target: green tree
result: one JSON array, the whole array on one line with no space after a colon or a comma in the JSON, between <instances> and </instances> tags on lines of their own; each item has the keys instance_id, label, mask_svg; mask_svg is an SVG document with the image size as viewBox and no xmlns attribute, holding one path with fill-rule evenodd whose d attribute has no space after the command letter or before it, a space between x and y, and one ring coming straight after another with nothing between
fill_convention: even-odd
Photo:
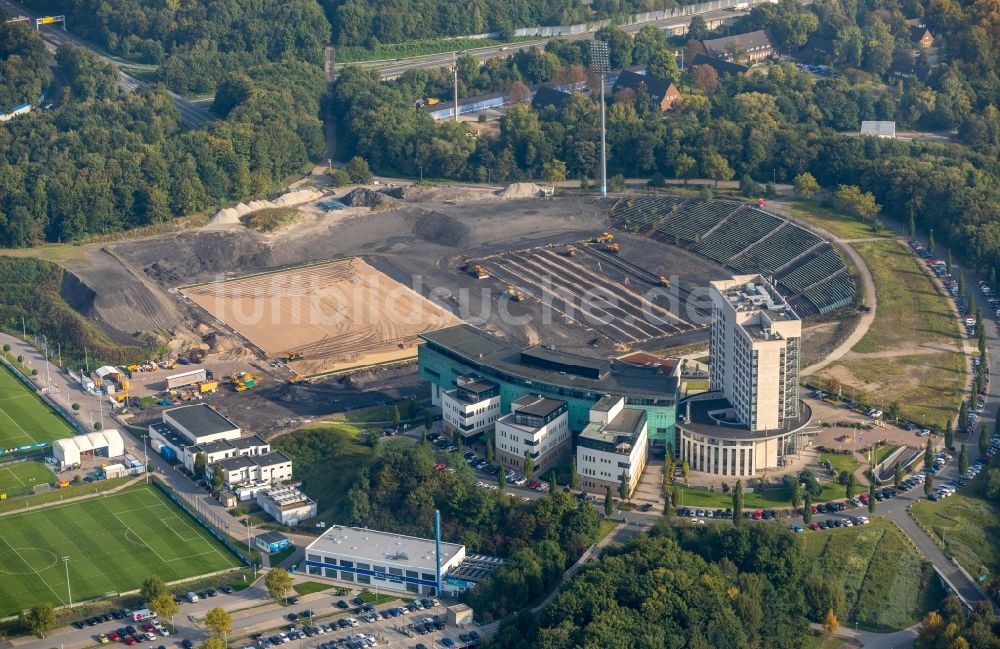
<instances>
[{"instance_id":1,"label":"green tree","mask_svg":"<svg viewBox=\"0 0 1000 649\"><path fill-rule=\"evenodd\" d=\"M344 167L344 169L350 178L351 182L355 184L367 184L371 182L373 176L368 163L365 159L359 156L355 156L349 160Z\"/></svg>"},{"instance_id":2,"label":"green tree","mask_svg":"<svg viewBox=\"0 0 1000 649\"><path fill-rule=\"evenodd\" d=\"M743 504L744 498L743 493L742 482L738 479L734 486L732 496L732 502L733 520L735 525L741 525L743 520Z\"/></svg>"},{"instance_id":3,"label":"green tree","mask_svg":"<svg viewBox=\"0 0 1000 649\"><path fill-rule=\"evenodd\" d=\"M212 635L207 638L203 644L201 649L227 649L226 643L224 639L216 635Z\"/></svg>"},{"instance_id":4,"label":"green tree","mask_svg":"<svg viewBox=\"0 0 1000 649\"><path fill-rule=\"evenodd\" d=\"M215 635L220 635L227 638L232 629L233 620L230 614L224 609L220 607L210 609L205 615L204 620L205 627Z\"/></svg>"},{"instance_id":5,"label":"green tree","mask_svg":"<svg viewBox=\"0 0 1000 649\"><path fill-rule=\"evenodd\" d=\"M680 72L673 52L664 47L655 50L652 54L647 64L647 73L676 83L680 77Z\"/></svg>"},{"instance_id":6,"label":"green tree","mask_svg":"<svg viewBox=\"0 0 1000 649\"><path fill-rule=\"evenodd\" d=\"M534 471L534 461L529 451L525 449L523 469L525 477L529 478L533 477Z\"/></svg>"},{"instance_id":7,"label":"green tree","mask_svg":"<svg viewBox=\"0 0 1000 649\"><path fill-rule=\"evenodd\" d=\"M933 473L927 473L924 483L923 487L925 496L929 496L933 491Z\"/></svg>"},{"instance_id":8,"label":"green tree","mask_svg":"<svg viewBox=\"0 0 1000 649\"><path fill-rule=\"evenodd\" d=\"M946 262L946 270L949 275L952 273L953 268L952 267L953 263L951 250L950 247L947 251Z\"/></svg>"},{"instance_id":9,"label":"green tree","mask_svg":"<svg viewBox=\"0 0 1000 649\"><path fill-rule=\"evenodd\" d=\"M810 492L806 491L805 494L803 508L803 521L805 525L809 525L812 520L812 497Z\"/></svg>"},{"instance_id":10,"label":"green tree","mask_svg":"<svg viewBox=\"0 0 1000 649\"><path fill-rule=\"evenodd\" d=\"M735 173L725 158L717 152L708 153L703 159L702 164L702 173L708 178L715 181L715 187L717 188L720 181L727 181L732 179Z\"/></svg>"},{"instance_id":11,"label":"green tree","mask_svg":"<svg viewBox=\"0 0 1000 649\"><path fill-rule=\"evenodd\" d=\"M80 408L81 408L79 403L74 402L71 406L72 410L75 412L79 412Z\"/></svg>"},{"instance_id":12,"label":"green tree","mask_svg":"<svg viewBox=\"0 0 1000 649\"><path fill-rule=\"evenodd\" d=\"M980 427L980 432L978 442L979 450L980 454L984 454L988 452L989 448L989 439L987 431L985 426Z\"/></svg>"},{"instance_id":13,"label":"green tree","mask_svg":"<svg viewBox=\"0 0 1000 649\"><path fill-rule=\"evenodd\" d=\"M614 502L610 486L606 486L606 492L604 502L604 512L606 517L610 517L613 513L614 509Z\"/></svg>"},{"instance_id":14,"label":"green tree","mask_svg":"<svg viewBox=\"0 0 1000 649\"><path fill-rule=\"evenodd\" d=\"M572 489L578 489L580 481L575 456L571 457L570 464L570 473L569 477L570 481L569 484Z\"/></svg>"},{"instance_id":15,"label":"green tree","mask_svg":"<svg viewBox=\"0 0 1000 649\"><path fill-rule=\"evenodd\" d=\"M198 452L195 457L194 462L194 474L196 478L201 478L206 477L207 457L204 452Z\"/></svg>"},{"instance_id":16,"label":"green tree","mask_svg":"<svg viewBox=\"0 0 1000 649\"><path fill-rule=\"evenodd\" d=\"M876 203L874 195L870 192L862 192L859 187L852 185L840 185L834 196L835 203L839 208L860 219L871 222L881 209L881 206Z\"/></svg>"},{"instance_id":17,"label":"green tree","mask_svg":"<svg viewBox=\"0 0 1000 649\"><path fill-rule=\"evenodd\" d=\"M959 474L963 476L968 472L969 468L969 459L967 449L964 443L961 446L959 456Z\"/></svg>"},{"instance_id":18,"label":"green tree","mask_svg":"<svg viewBox=\"0 0 1000 649\"><path fill-rule=\"evenodd\" d=\"M892 401L889 405L887 409L887 413L889 418L893 421L898 421L900 417L901 409L900 403L897 401Z\"/></svg>"},{"instance_id":19,"label":"green tree","mask_svg":"<svg viewBox=\"0 0 1000 649\"><path fill-rule=\"evenodd\" d=\"M157 595L150 600L145 600L148 608L156 613L162 619L171 620L180 610L179 604L175 600L169 593L164 592Z\"/></svg>"},{"instance_id":20,"label":"green tree","mask_svg":"<svg viewBox=\"0 0 1000 649\"><path fill-rule=\"evenodd\" d=\"M334 187L341 187L352 184L351 177L345 169L341 168L335 168L329 170L327 173L331 179L330 184Z\"/></svg>"},{"instance_id":21,"label":"green tree","mask_svg":"<svg viewBox=\"0 0 1000 649\"><path fill-rule=\"evenodd\" d=\"M944 435L944 441L945 447L950 449L954 447L954 435L951 423L952 422L948 421L945 426Z\"/></svg>"},{"instance_id":22,"label":"green tree","mask_svg":"<svg viewBox=\"0 0 1000 649\"><path fill-rule=\"evenodd\" d=\"M394 426L398 426L401 421L401 415L400 410L398 405L393 405L392 412L392 422Z\"/></svg>"},{"instance_id":23,"label":"green tree","mask_svg":"<svg viewBox=\"0 0 1000 649\"><path fill-rule=\"evenodd\" d=\"M425 434L431 431L433 427L433 415L430 410L425 410L424 415L424 424Z\"/></svg>"},{"instance_id":24,"label":"green tree","mask_svg":"<svg viewBox=\"0 0 1000 649\"><path fill-rule=\"evenodd\" d=\"M837 617L832 608L827 610L827 612L822 625L825 633L828 636L833 636L839 625Z\"/></svg>"},{"instance_id":25,"label":"green tree","mask_svg":"<svg viewBox=\"0 0 1000 649\"><path fill-rule=\"evenodd\" d=\"M932 465L934 457L932 443L929 437L925 446L923 461L925 469L930 467Z\"/></svg>"},{"instance_id":26,"label":"green tree","mask_svg":"<svg viewBox=\"0 0 1000 649\"><path fill-rule=\"evenodd\" d=\"M849 500L853 498L855 494L856 486L856 480L855 476L853 472L849 472L847 478L845 489L845 497Z\"/></svg>"},{"instance_id":27,"label":"green tree","mask_svg":"<svg viewBox=\"0 0 1000 649\"><path fill-rule=\"evenodd\" d=\"M627 470L623 470L620 476L619 489L619 495L622 500L626 500L630 499L631 491L629 481L629 475Z\"/></svg>"},{"instance_id":28,"label":"green tree","mask_svg":"<svg viewBox=\"0 0 1000 649\"><path fill-rule=\"evenodd\" d=\"M969 409L967 401L963 400L960 405L960 408L958 416L958 424L959 430L966 430L969 423Z\"/></svg>"},{"instance_id":29,"label":"green tree","mask_svg":"<svg viewBox=\"0 0 1000 649\"><path fill-rule=\"evenodd\" d=\"M506 487L507 484L506 471L502 466L497 475L497 480L499 489L502 493Z\"/></svg>"},{"instance_id":30,"label":"green tree","mask_svg":"<svg viewBox=\"0 0 1000 649\"><path fill-rule=\"evenodd\" d=\"M279 568L272 568L268 573L265 579L265 586L270 597L276 600L284 599L292 587L292 579L290 575L286 570Z\"/></svg>"},{"instance_id":31,"label":"green tree","mask_svg":"<svg viewBox=\"0 0 1000 649\"><path fill-rule=\"evenodd\" d=\"M99 431L101 430L103 426L101 421L96 421L93 423L93 427L95 431ZM37 374L37 369L33 369L32 372L33 375Z\"/></svg>"},{"instance_id":32,"label":"green tree","mask_svg":"<svg viewBox=\"0 0 1000 649\"><path fill-rule=\"evenodd\" d=\"M55 626L56 621L54 608L51 603L41 603L32 608L25 616L25 622L32 633L40 638L44 638L47 633Z\"/></svg>"},{"instance_id":33,"label":"green tree","mask_svg":"<svg viewBox=\"0 0 1000 649\"><path fill-rule=\"evenodd\" d=\"M687 186L689 180L697 176L697 161L689 155L682 153L675 158L674 165L675 177L684 180L684 185Z\"/></svg>"},{"instance_id":34,"label":"green tree","mask_svg":"<svg viewBox=\"0 0 1000 649\"><path fill-rule=\"evenodd\" d=\"M140 590L140 596L142 600L147 606L157 597L167 593L167 591L164 580L159 575L151 575L142 582Z\"/></svg>"},{"instance_id":35,"label":"green tree","mask_svg":"<svg viewBox=\"0 0 1000 649\"><path fill-rule=\"evenodd\" d=\"M875 495L875 480L871 478L869 485L869 500L867 505L869 513L874 513L875 509L876 500Z\"/></svg>"},{"instance_id":36,"label":"green tree","mask_svg":"<svg viewBox=\"0 0 1000 649\"><path fill-rule=\"evenodd\" d=\"M560 160L555 159L542 164L542 178L545 182L554 183L562 181L566 179L567 169L566 163Z\"/></svg>"},{"instance_id":37,"label":"green tree","mask_svg":"<svg viewBox=\"0 0 1000 649\"><path fill-rule=\"evenodd\" d=\"M685 480L687 479L689 471L689 465L687 460L683 460L681 465L682 469L682 475Z\"/></svg>"},{"instance_id":38,"label":"green tree","mask_svg":"<svg viewBox=\"0 0 1000 649\"><path fill-rule=\"evenodd\" d=\"M792 480L790 490L790 500L792 508L796 510L799 508L802 502L802 490L801 483L796 479Z\"/></svg>"},{"instance_id":39,"label":"green tree","mask_svg":"<svg viewBox=\"0 0 1000 649\"><path fill-rule=\"evenodd\" d=\"M927 249L930 254L934 254L935 250L935 245L934 232L933 227L929 232L928 236L928 240Z\"/></svg>"},{"instance_id":40,"label":"green tree","mask_svg":"<svg viewBox=\"0 0 1000 649\"><path fill-rule=\"evenodd\" d=\"M813 175L808 172L804 172L795 176L793 181L794 191L798 194L806 198L810 198L816 194L820 188L818 183Z\"/></svg>"},{"instance_id":41,"label":"green tree","mask_svg":"<svg viewBox=\"0 0 1000 649\"><path fill-rule=\"evenodd\" d=\"M225 485L225 474L221 464L217 463L214 466L211 479L211 490L214 495L218 495L223 489Z\"/></svg>"},{"instance_id":42,"label":"green tree","mask_svg":"<svg viewBox=\"0 0 1000 649\"><path fill-rule=\"evenodd\" d=\"M487 436L485 447L485 461L490 465L494 463L495 453L493 443L492 436Z\"/></svg>"},{"instance_id":43,"label":"green tree","mask_svg":"<svg viewBox=\"0 0 1000 649\"><path fill-rule=\"evenodd\" d=\"M901 463L897 462L895 466L893 480L894 487L898 489L903 479L903 474L902 467Z\"/></svg>"},{"instance_id":44,"label":"green tree","mask_svg":"<svg viewBox=\"0 0 1000 649\"><path fill-rule=\"evenodd\" d=\"M911 240L915 238L916 234L916 226L914 213L911 208L909 213L908 222L908 227L909 237Z\"/></svg>"}]
</instances>

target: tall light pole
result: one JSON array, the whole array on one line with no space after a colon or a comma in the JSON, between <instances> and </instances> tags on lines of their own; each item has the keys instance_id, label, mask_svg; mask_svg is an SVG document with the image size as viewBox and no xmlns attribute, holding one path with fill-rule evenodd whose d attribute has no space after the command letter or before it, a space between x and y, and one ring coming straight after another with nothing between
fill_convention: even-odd
<instances>
[{"instance_id":1,"label":"tall light pole","mask_svg":"<svg viewBox=\"0 0 1000 649\"><path fill-rule=\"evenodd\" d=\"M607 197L606 147L605 99L605 76L609 69L609 54L608 45L605 41L594 40L589 43L591 63L591 69L599 75L600 91L601 123L601 197Z\"/></svg>"},{"instance_id":2,"label":"tall light pole","mask_svg":"<svg viewBox=\"0 0 1000 649\"><path fill-rule=\"evenodd\" d=\"M69 557L64 555L62 558L64 562L67 585L67 591L69 603L70 607L73 605L71 591L69 575L68 569L68 565Z\"/></svg>"}]
</instances>

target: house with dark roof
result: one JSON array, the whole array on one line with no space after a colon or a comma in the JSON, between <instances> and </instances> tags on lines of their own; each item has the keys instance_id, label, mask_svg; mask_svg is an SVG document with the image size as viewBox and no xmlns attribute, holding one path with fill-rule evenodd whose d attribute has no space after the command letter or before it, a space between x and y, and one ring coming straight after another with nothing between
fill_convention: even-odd
<instances>
[{"instance_id":1,"label":"house with dark roof","mask_svg":"<svg viewBox=\"0 0 1000 649\"><path fill-rule=\"evenodd\" d=\"M765 30L760 30L752 32L702 41L706 51L709 56L728 61L744 61L755 62L763 60L772 56L775 50L773 43Z\"/></svg>"},{"instance_id":2,"label":"house with dark roof","mask_svg":"<svg viewBox=\"0 0 1000 649\"><path fill-rule=\"evenodd\" d=\"M833 40L812 35L799 52L799 58L810 60L816 62L833 62L836 57L836 53L835 44Z\"/></svg>"},{"instance_id":3,"label":"house with dark roof","mask_svg":"<svg viewBox=\"0 0 1000 649\"><path fill-rule=\"evenodd\" d=\"M713 68L721 79L726 75L733 75L735 76L748 74L749 70L747 66L712 57L703 54L699 54L695 56L690 65L692 67L700 65L707 65Z\"/></svg>"},{"instance_id":4,"label":"house with dark roof","mask_svg":"<svg viewBox=\"0 0 1000 649\"><path fill-rule=\"evenodd\" d=\"M934 42L934 37L931 31L923 25L909 25L909 37L911 42L922 48L929 48L933 46Z\"/></svg>"},{"instance_id":5,"label":"house with dark roof","mask_svg":"<svg viewBox=\"0 0 1000 649\"><path fill-rule=\"evenodd\" d=\"M553 105L556 109L560 109L571 98L572 94L561 90L546 86L541 86L535 93L532 99L531 106L536 110L542 110Z\"/></svg>"},{"instance_id":6,"label":"house with dark roof","mask_svg":"<svg viewBox=\"0 0 1000 649\"><path fill-rule=\"evenodd\" d=\"M906 80L917 80L921 82L926 82L929 78L931 74L930 68L907 62L896 62L888 69L888 74L896 78Z\"/></svg>"},{"instance_id":7,"label":"house with dark roof","mask_svg":"<svg viewBox=\"0 0 1000 649\"><path fill-rule=\"evenodd\" d=\"M661 112L669 110L675 102L684 98L674 84L667 79L647 73L643 74L628 70L622 70L617 79L612 89L612 94L617 94L622 91L628 89L638 92L644 88L649 97L651 106Z\"/></svg>"}]
</instances>

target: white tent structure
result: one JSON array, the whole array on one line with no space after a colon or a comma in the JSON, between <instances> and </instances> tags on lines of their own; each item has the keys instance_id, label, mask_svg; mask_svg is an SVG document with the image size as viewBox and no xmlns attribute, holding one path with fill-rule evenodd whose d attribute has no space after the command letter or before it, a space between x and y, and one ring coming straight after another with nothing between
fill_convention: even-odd
<instances>
[{"instance_id":1,"label":"white tent structure","mask_svg":"<svg viewBox=\"0 0 1000 649\"><path fill-rule=\"evenodd\" d=\"M57 440L53 444L53 456L62 466L71 465L79 463L83 454L89 454L112 458L124 455L124 443L120 433L117 429L110 429Z\"/></svg>"}]
</instances>

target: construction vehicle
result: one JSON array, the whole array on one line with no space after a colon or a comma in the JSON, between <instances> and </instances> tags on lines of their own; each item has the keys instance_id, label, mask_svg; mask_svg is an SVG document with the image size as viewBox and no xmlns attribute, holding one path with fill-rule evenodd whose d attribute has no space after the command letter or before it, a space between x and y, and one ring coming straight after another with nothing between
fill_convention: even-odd
<instances>
[{"instance_id":1,"label":"construction vehicle","mask_svg":"<svg viewBox=\"0 0 1000 649\"><path fill-rule=\"evenodd\" d=\"M130 373L134 373L138 371L139 371L140 367L138 364L131 364L126 366L126 368Z\"/></svg>"},{"instance_id":2,"label":"construction vehicle","mask_svg":"<svg viewBox=\"0 0 1000 649\"><path fill-rule=\"evenodd\" d=\"M302 358L302 353L295 351L287 352L284 356L284 360L287 362L300 359Z\"/></svg>"},{"instance_id":3,"label":"construction vehicle","mask_svg":"<svg viewBox=\"0 0 1000 649\"><path fill-rule=\"evenodd\" d=\"M435 98L431 97L433 98L427 98L426 101L426 105L431 105L431 106L439 104L441 100L439 98Z\"/></svg>"},{"instance_id":4,"label":"construction vehicle","mask_svg":"<svg viewBox=\"0 0 1000 649\"><path fill-rule=\"evenodd\" d=\"M620 252L620 243L609 243L606 247L606 251L612 254L618 255Z\"/></svg>"},{"instance_id":5,"label":"construction vehicle","mask_svg":"<svg viewBox=\"0 0 1000 649\"><path fill-rule=\"evenodd\" d=\"M522 302L524 299L524 294L522 290L517 289L515 285L508 283L507 286L507 293L510 299L517 302Z\"/></svg>"},{"instance_id":6,"label":"construction vehicle","mask_svg":"<svg viewBox=\"0 0 1000 649\"><path fill-rule=\"evenodd\" d=\"M210 381L204 381L198 384L199 393L203 394L210 393L214 393L218 388L218 381L212 380Z\"/></svg>"},{"instance_id":7,"label":"construction vehicle","mask_svg":"<svg viewBox=\"0 0 1000 649\"><path fill-rule=\"evenodd\" d=\"M301 376L299 374L295 374L290 377L289 377L287 381L289 384L293 384L297 383L301 380Z\"/></svg>"},{"instance_id":8,"label":"construction vehicle","mask_svg":"<svg viewBox=\"0 0 1000 649\"><path fill-rule=\"evenodd\" d=\"M240 372L232 376L231 382L235 391L240 392L244 391L256 385L258 378L247 372Z\"/></svg>"},{"instance_id":9,"label":"construction vehicle","mask_svg":"<svg viewBox=\"0 0 1000 649\"><path fill-rule=\"evenodd\" d=\"M604 232L598 236L591 239L591 242L598 243L607 243L611 242L614 238L613 234L608 232Z\"/></svg>"},{"instance_id":10,"label":"construction vehicle","mask_svg":"<svg viewBox=\"0 0 1000 649\"><path fill-rule=\"evenodd\" d=\"M659 280L662 285L666 287L670 287L670 280L664 276L659 276Z\"/></svg>"},{"instance_id":11,"label":"construction vehicle","mask_svg":"<svg viewBox=\"0 0 1000 649\"><path fill-rule=\"evenodd\" d=\"M576 255L577 251L575 247L571 245L567 245L565 248L565 255L569 257L572 257Z\"/></svg>"},{"instance_id":12,"label":"construction vehicle","mask_svg":"<svg viewBox=\"0 0 1000 649\"><path fill-rule=\"evenodd\" d=\"M489 275L485 268L480 264L474 264L472 274L477 279L485 279L489 277Z\"/></svg>"}]
</instances>

